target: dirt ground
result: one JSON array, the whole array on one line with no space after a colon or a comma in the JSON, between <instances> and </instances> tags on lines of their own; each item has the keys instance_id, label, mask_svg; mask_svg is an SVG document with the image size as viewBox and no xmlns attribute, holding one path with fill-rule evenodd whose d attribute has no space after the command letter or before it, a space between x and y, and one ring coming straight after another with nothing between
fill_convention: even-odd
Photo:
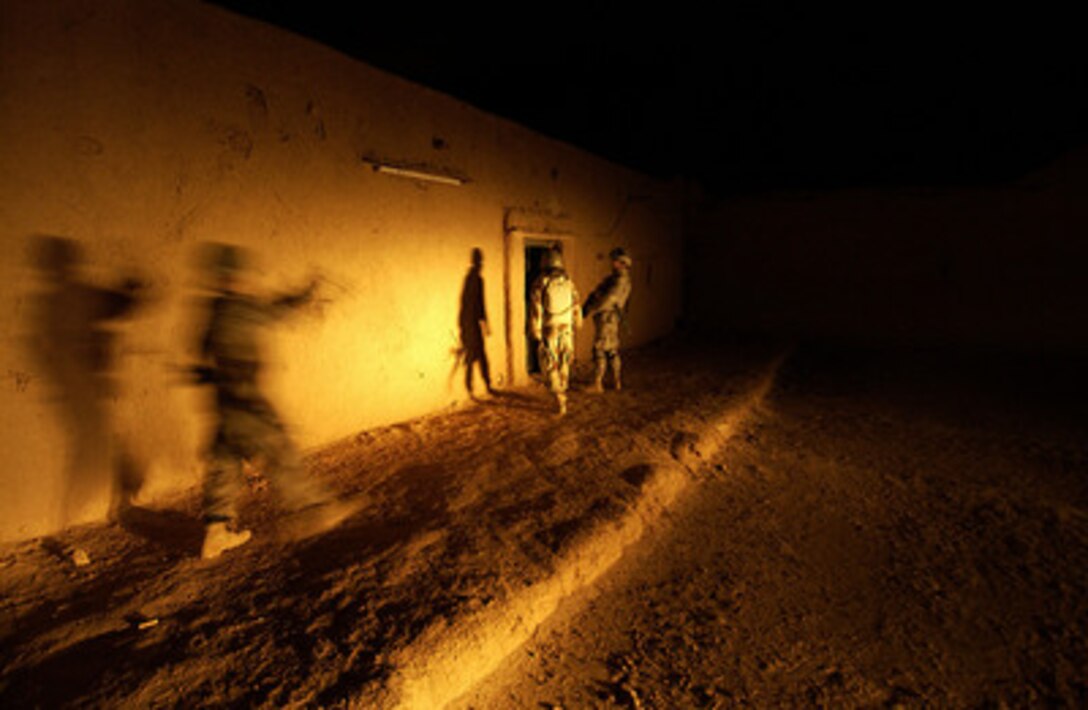
<instances>
[{"instance_id":1,"label":"dirt ground","mask_svg":"<svg viewBox=\"0 0 1088 710\"><path fill-rule=\"evenodd\" d=\"M254 530L255 541L210 563L196 559L201 537L197 491L153 507L136 508L121 525L92 525L0 548L0 705L10 707L70 705L143 707L341 705L368 706L369 694L411 662L412 644L428 631L501 601L550 577L558 561L593 522L616 516L626 507L638 482L623 477L624 463L660 457L679 430L690 429L729 406L768 357L767 349L702 349L674 341L634 352L626 358L626 389L597 396L574 389L567 418L554 418L554 403L539 386L512 391L465 408L361 434L311 455L311 472L360 505L360 511L334 531L301 543L277 543L274 495L255 474L241 519Z\"/></svg>"},{"instance_id":2,"label":"dirt ground","mask_svg":"<svg viewBox=\"0 0 1088 710\"><path fill-rule=\"evenodd\" d=\"M598 585L572 598L501 669L456 704L460 707L845 707L1088 707L1088 441L1077 368L1040 373L1044 361L981 358L950 361L929 355L853 357L801 351L787 366L776 390L738 438L708 468L709 478L677 508L666 527L624 558Z\"/></svg>"},{"instance_id":3,"label":"dirt ground","mask_svg":"<svg viewBox=\"0 0 1088 710\"><path fill-rule=\"evenodd\" d=\"M1074 367L1040 376L1036 363L801 349L788 360L773 392L735 439L703 467L674 510L599 581L568 598L525 644L454 705L460 707L618 707L1075 705L1088 705L1088 596L1088 439ZM694 430L735 403L771 355L771 349L673 341L630 354L626 390L601 396L574 392L570 417L555 420L540 389L516 390L469 407L365 433L311 455L310 469L362 508L337 530L302 543L276 542L273 497L256 475L243 514L256 540L212 563L195 559L200 535L196 493L137 511L122 525L89 526L0 548L0 705L7 707L372 706L369 692L390 680L420 637L544 581L587 523L612 516L632 498L628 462L661 458L681 431Z\"/></svg>"}]
</instances>

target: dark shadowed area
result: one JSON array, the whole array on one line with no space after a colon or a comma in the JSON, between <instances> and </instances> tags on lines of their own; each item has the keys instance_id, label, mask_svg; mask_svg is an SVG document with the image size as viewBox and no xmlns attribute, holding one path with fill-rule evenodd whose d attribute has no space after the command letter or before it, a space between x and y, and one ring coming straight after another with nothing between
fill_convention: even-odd
<instances>
[{"instance_id":1,"label":"dark shadowed area","mask_svg":"<svg viewBox=\"0 0 1088 710\"><path fill-rule=\"evenodd\" d=\"M341 3L222 0L216 3L308 36L364 61L625 164L664 177L682 175L697 179L715 193L788 188L817 188L874 185L992 184L1014 178L1085 141L1085 61L1075 23L1060 11L1032 7L971 9L922 2L905 7L834 8L777 3L681 3L641 8L626 3L554 4L539 8L381 7L356 15Z\"/></svg>"}]
</instances>

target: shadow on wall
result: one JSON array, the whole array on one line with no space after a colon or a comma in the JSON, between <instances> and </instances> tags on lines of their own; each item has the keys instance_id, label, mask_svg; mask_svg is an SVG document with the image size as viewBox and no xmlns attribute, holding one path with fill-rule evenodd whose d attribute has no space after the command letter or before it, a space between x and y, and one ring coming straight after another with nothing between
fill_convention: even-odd
<instances>
[{"instance_id":1,"label":"shadow on wall","mask_svg":"<svg viewBox=\"0 0 1088 710\"><path fill-rule=\"evenodd\" d=\"M485 338L490 336L490 328L487 316L484 295L484 283L481 275L484 259L482 249L474 248L471 253L471 264L464 280L460 298L460 306L458 319L460 346L454 353L455 357L454 372L459 366L464 368L466 391L472 398L474 371L478 366L488 393L494 393L485 343Z\"/></svg>"},{"instance_id":2,"label":"shadow on wall","mask_svg":"<svg viewBox=\"0 0 1088 710\"><path fill-rule=\"evenodd\" d=\"M59 529L83 516L92 503L108 493L111 518L115 518L140 490L145 476L113 429L110 402L116 392L114 351L118 328L146 298L146 288L140 280L128 276L115 288L97 287L85 281L80 273L84 266L83 248L71 238L48 235L31 236L30 254L46 288L36 297L29 347L32 357L50 385L67 446L60 499L55 522Z\"/></svg>"}]
</instances>

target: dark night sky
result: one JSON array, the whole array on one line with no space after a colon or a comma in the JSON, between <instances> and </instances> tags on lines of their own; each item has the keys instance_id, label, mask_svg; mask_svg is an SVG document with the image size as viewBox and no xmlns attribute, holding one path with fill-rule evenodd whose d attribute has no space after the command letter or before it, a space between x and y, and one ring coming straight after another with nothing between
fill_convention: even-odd
<instances>
[{"instance_id":1,"label":"dark night sky","mask_svg":"<svg viewBox=\"0 0 1088 710\"><path fill-rule=\"evenodd\" d=\"M986 184L1012 179L1085 141L1088 52L1072 18L1037 9L971 11L912 4L875 3L867 12L828 11L826 7L791 9L772 3L660 3L642 11L627 3L509 5L506 10L471 10L457 4L388 6L381 10L326 1L220 0L218 4L313 38L364 61L625 164L664 177L689 174L715 192L870 185Z\"/></svg>"}]
</instances>

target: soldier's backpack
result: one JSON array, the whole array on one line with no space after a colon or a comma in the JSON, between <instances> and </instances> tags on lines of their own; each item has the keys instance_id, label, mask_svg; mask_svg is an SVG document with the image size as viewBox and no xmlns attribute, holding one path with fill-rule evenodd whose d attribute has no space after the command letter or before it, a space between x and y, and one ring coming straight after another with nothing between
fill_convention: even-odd
<instances>
[{"instance_id":1,"label":"soldier's backpack","mask_svg":"<svg viewBox=\"0 0 1088 710\"><path fill-rule=\"evenodd\" d=\"M569 320L571 312L574 306L574 289L572 281L566 273L558 272L548 277L544 285L542 297L542 304L547 320L552 321L560 321Z\"/></svg>"}]
</instances>

